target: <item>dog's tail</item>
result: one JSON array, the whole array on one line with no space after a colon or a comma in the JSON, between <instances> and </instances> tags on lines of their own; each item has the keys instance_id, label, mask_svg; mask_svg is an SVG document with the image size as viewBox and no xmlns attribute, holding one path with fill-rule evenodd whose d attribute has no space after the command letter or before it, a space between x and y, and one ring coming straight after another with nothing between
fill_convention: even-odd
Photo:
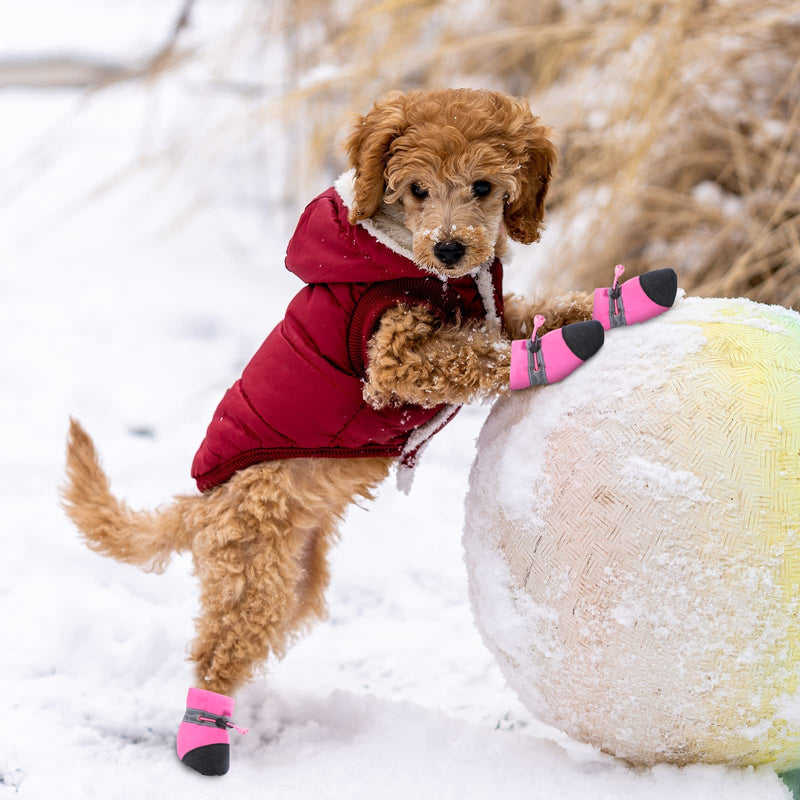
<instances>
[{"instance_id":1,"label":"dog's tail","mask_svg":"<svg viewBox=\"0 0 800 800\"><path fill-rule=\"evenodd\" d=\"M100 465L95 447L90 437L75 419L71 419L67 448L66 471L67 480L61 491L62 503L67 514L81 532L88 546L99 553L111 556L120 561L141 566L150 571L160 571L164 569L173 552L189 549L192 538L184 520L184 504L192 498L177 498L175 503L162 511L134 511L110 493L108 479Z\"/></svg>"}]
</instances>

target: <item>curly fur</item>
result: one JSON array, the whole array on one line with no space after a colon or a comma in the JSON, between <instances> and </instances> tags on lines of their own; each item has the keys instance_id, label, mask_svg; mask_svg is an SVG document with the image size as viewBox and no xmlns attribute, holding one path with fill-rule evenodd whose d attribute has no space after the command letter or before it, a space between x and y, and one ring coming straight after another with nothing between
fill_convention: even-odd
<instances>
[{"instance_id":1,"label":"curly fur","mask_svg":"<svg viewBox=\"0 0 800 800\"><path fill-rule=\"evenodd\" d=\"M325 615L324 593L329 577L327 555L346 507L358 497L367 498L388 473L392 459L302 459L268 462L249 467L204 495L178 496L169 507L153 512L134 511L112 496L92 441L78 423L72 419L67 449L67 480L62 492L64 507L90 547L100 553L156 571L163 569L173 551L191 551L201 587L201 610L191 651L198 686L228 694L250 678L255 668L271 654L280 655L312 621ZM389 94L359 121L345 144L356 172L354 219L373 218L413 239L415 261L443 276L464 274L501 253L506 232L520 242L536 241L541 228L545 197L556 157L547 129L537 124L525 101L492 92L442 90ZM528 334L535 313L544 313L552 327L592 317L592 296L573 294L533 303L507 296L505 328L472 319L440 324L423 308L398 306L384 314L370 342L365 397L377 407L395 403L459 404L504 393L509 383L510 339ZM444 234L463 241L466 256L456 265L437 262L432 249ZM492 182L492 193L476 199L471 186L478 179ZM411 195L412 182L429 191L424 200Z\"/></svg>"},{"instance_id":2,"label":"curly fur","mask_svg":"<svg viewBox=\"0 0 800 800\"><path fill-rule=\"evenodd\" d=\"M539 330L540 336L574 322L591 320L593 312L593 295L585 292L569 292L551 297L544 297L533 300L526 300L510 293L504 296L505 320L505 330L509 339L520 339L532 334L532 321L535 315L540 314L545 317L545 323Z\"/></svg>"},{"instance_id":3,"label":"curly fur","mask_svg":"<svg viewBox=\"0 0 800 800\"><path fill-rule=\"evenodd\" d=\"M177 498L174 505L162 512L134 511L111 494L108 480L100 465L98 456L92 440L76 420L71 418L67 455L66 482L62 490L62 504L67 514L82 534L88 546L100 554L112 556L120 561L143 567L147 571L162 572L174 551L186 550L191 546L192 537L184 522L183 513L193 498Z\"/></svg>"},{"instance_id":4,"label":"curly fur","mask_svg":"<svg viewBox=\"0 0 800 800\"><path fill-rule=\"evenodd\" d=\"M445 403L462 404L495 396L504 392L509 383L510 367L510 344L498 329L474 320L440 326L433 315L424 308L399 306L383 315L378 329L370 341L368 378L363 395L375 407L406 403L432 407Z\"/></svg>"},{"instance_id":5,"label":"curly fur","mask_svg":"<svg viewBox=\"0 0 800 800\"><path fill-rule=\"evenodd\" d=\"M468 256L452 274L463 274L492 257L502 226L513 240L529 243L539 240L545 209L545 198L558 156L548 127L541 126L531 113L527 101L496 92L461 89L389 93L366 115L357 117L351 134L344 144L351 166L356 169L355 203L350 215L351 222L375 216L383 204L403 204L407 226L414 235L414 257L418 264L438 269L431 250L439 240L454 237L471 244ZM487 197L473 198L470 186L477 180L489 180L493 190ZM412 184L430 192L429 197L421 201L411 191Z\"/></svg>"},{"instance_id":6,"label":"curly fur","mask_svg":"<svg viewBox=\"0 0 800 800\"><path fill-rule=\"evenodd\" d=\"M111 496L92 441L77 421L72 419L67 449L67 481L62 493L65 509L92 549L125 562L161 571L173 552L191 550L201 586L201 613L197 621L197 635L191 651L198 686L227 695L251 677L255 667L271 654L281 656L292 641L314 620L325 616L324 592L329 578L326 554L337 535L337 525L347 506L359 497L371 498L371 491L387 476L392 459L372 458L346 460L306 459L267 462L250 467L204 495L177 496L171 506L160 512L134 512Z\"/></svg>"}]
</instances>

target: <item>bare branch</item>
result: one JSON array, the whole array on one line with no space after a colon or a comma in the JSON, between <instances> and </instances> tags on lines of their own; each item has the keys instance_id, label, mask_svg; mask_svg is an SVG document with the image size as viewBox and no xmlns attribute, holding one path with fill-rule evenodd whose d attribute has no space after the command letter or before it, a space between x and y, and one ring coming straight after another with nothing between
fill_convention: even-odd
<instances>
[{"instance_id":1,"label":"bare branch","mask_svg":"<svg viewBox=\"0 0 800 800\"><path fill-rule=\"evenodd\" d=\"M177 53L177 45L183 31L189 27L196 0L184 0L182 7L171 28L170 35L162 46L142 63L134 64L97 59L89 55L71 54L61 54L7 59L0 61L0 88L101 88L109 85L153 76L164 69L179 62L182 56Z\"/></svg>"}]
</instances>

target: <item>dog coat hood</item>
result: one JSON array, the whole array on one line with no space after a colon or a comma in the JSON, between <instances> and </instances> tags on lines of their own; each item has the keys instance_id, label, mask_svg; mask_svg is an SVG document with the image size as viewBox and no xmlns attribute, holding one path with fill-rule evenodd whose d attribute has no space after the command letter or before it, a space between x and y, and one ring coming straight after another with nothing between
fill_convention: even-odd
<instances>
[{"instance_id":1,"label":"dog coat hood","mask_svg":"<svg viewBox=\"0 0 800 800\"><path fill-rule=\"evenodd\" d=\"M362 392L366 375L368 343L383 313L398 304L423 305L443 321L462 316L488 319L498 324L502 309L502 267L499 260L469 276L444 281L416 265L403 252L377 239L381 234L368 224L350 225L347 205L337 190L331 187L308 204L287 247L286 267L308 284L290 301L285 317L273 330L218 405L192 466L192 476L202 492L228 480L236 471L266 460L302 457L403 457L408 467L427 440L455 414L448 405L429 408L408 404L376 410L364 400ZM336 183L346 196L348 183Z\"/></svg>"}]
</instances>

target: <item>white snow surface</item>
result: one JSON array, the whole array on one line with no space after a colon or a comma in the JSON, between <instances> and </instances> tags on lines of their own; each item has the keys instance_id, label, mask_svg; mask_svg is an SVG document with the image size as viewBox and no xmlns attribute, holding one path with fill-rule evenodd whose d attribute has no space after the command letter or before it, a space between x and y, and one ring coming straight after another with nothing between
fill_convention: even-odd
<instances>
[{"instance_id":1,"label":"white snow surface","mask_svg":"<svg viewBox=\"0 0 800 800\"><path fill-rule=\"evenodd\" d=\"M90 98L69 92L0 92L0 420L2 505L0 579L5 717L0 729L0 799L140 798L146 791L177 800L232 795L257 798L485 798L681 800L771 800L790 796L772 771L701 766L636 771L533 721L503 681L471 618L460 540L469 467L486 409L467 409L429 446L407 499L388 482L368 509L352 508L334 557L329 619L238 695L234 721L251 729L232 743L232 770L224 779L206 779L178 763L173 744L192 673L184 655L198 606L190 559L177 557L163 575L150 575L89 552L60 510L57 501L68 415L78 417L97 441L116 493L139 507L152 507L193 488L188 469L216 403L280 316L299 284L281 266L286 242L306 197L292 197L289 209L274 202L292 134L269 126L221 141L209 134L238 99L208 95L176 74L147 87L121 86ZM88 4L121 42L131 3ZM186 142L176 158L158 157L176 141ZM24 39L5 29L5 38L23 51ZM30 37L42 29L29 11ZM333 176L319 176L322 190ZM115 24L112 11L126 10Z\"/></svg>"}]
</instances>

